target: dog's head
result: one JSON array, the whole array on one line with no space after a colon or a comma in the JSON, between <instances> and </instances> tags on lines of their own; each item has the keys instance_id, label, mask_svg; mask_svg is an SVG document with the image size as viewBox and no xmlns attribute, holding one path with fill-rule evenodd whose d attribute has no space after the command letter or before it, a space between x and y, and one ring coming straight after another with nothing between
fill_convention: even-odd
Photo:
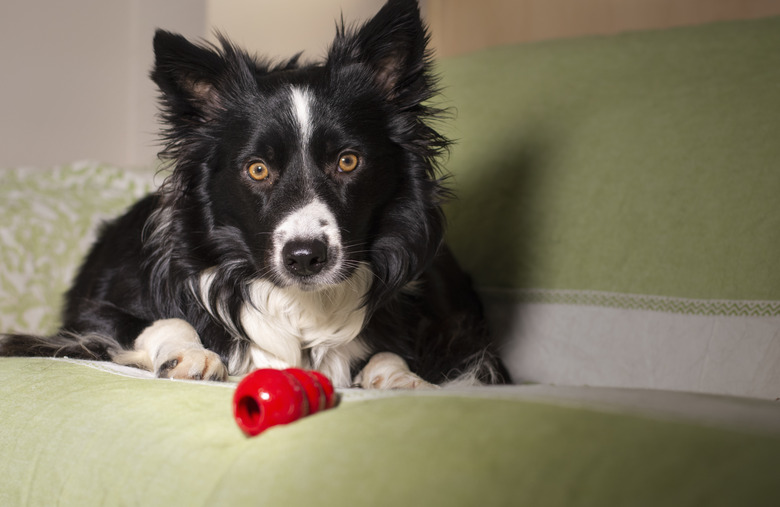
<instances>
[{"instance_id":1,"label":"dog's head","mask_svg":"<svg viewBox=\"0 0 780 507\"><path fill-rule=\"evenodd\" d=\"M427 123L441 111L428 104L434 93L426 48L427 36L414 0L390 0L373 19L357 29L339 28L324 62L300 66L297 57L276 66L256 60L221 37L219 46L195 45L178 35L159 31L154 40L156 63L151 76L161 89L166 146L163 156L171 160L173 169L164 197L187 224L189 256L197 256L203 264L242 266L244 277L266 278L278 285L313 290L345 281L361 263L368 263L375 278L371 293L380 299L416 277L431 261L443 237L443 219L440 206L445 191L435 173L435 160L448 143Z\"/></svg>"}]
</instances>

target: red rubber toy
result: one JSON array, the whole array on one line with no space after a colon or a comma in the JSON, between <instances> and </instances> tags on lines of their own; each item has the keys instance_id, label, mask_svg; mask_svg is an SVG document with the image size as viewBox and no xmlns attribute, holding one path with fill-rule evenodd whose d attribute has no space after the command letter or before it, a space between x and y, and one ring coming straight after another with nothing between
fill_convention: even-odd
<instances>
[{"instance_id":1,"label":"red rubber toy","mask_svg":"<svg viewBox=\"0 0 780 507\"><path fill-rule=\"evenodd\" d=\"M284 371L295 377L301 385L305 393L308 406L308 416L327 408L327 402L323 386L318 378L311 372L296 368L289 368Z\"/></svg>"},{"instance_id":2,"label":"red rubber toy","mask_svg":"<svg viewBox=\"0 0 780 507\"><path fill-rule=\"evenodd\" d=\"M334 406L335 396L333 386L329 379L320 373L293 368L285 370L260 369L248 374L237 386L233 399L233 409L234 417L240 429L248 436L254 436L273 426L292 422L300 418Z\"/></svg>"},{"instance_id":3,"label":"red rubber toy","mask_svg":"<svg viewBox=\"0 0 780 507\"><path fill-rule=\"evenodd\" d=\"M311 371L310 373L316 377L320 384L323 389L326 400L326 408L333 408L336 404L336 396L334 387L330 380L323 374L317 371Z\"/></svg>"}]
</instances>

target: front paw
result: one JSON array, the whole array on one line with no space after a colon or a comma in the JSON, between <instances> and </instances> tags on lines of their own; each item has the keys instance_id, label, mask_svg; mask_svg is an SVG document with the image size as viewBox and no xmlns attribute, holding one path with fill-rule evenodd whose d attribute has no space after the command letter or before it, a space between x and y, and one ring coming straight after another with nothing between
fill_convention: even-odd
<instances>
[{"instance_id":1,"label":"front paw","mask_svg":"<svg viewBox=\"0 0 780 507\"><path fill-rule=\"evenodd\" d=\"M398 355L387 352L382 352L374 355L354 380L354 384L365 389L432 389L438 387L433 384L427 382L417 375L411 372L406 362Z\"/></svg>"},{"instance_id":2,"label":"front paw","mask_svg":"<svg viewBox=\"0 0 780 507\"><path fill-rule=\"evenodd\" d=\"M227 369L217 354L204 348L196 330L188 323L182 319L172 318L155 321L136 338L134 350L120 355L114 360L123 364L136 364L151 370L159 377L168 378L202 380L226 380L228 375Z\"/></svg>"},{"instance_id":3,"label":"front paw","mask_svg":"<svg viewBox=\"0 0 780 507\"><path fill-rule=\"evenodd\" d=\"M229 375L227 369L217 354L204 348L193 347L176 351L164 358L155 369L156 376L162 378L225 381Z\"/></svg>"}]
</instances>

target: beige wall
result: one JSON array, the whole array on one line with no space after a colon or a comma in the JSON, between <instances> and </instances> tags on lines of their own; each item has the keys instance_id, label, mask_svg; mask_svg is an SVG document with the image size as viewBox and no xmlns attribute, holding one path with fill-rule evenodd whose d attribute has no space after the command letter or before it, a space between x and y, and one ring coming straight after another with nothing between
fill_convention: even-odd
<instances>
[{"instance_id":1,"label":"beige wall","mask_svg":"<svg viewBox=\"0 0 780 507\"><path fill-rule=\"evenodd\" d=\"M432 42L441 56L461 54L493 45L594 34L608 34L631 30L639 30L698 24L722 20L753 18L780 14L780 0L426 0L428 20L432 31Z\"/></svg>"},{"instance_id":2,"label":"beige wall","mask_svg":"<svg viewBox=\"0 0 780 507\"><path fill-rule=\"evenodd\" d=\"M342 14L347 22L367 19L377 12L385 2L383 0L210 0L207 3L207 21L210 28L221 30L239 45L259 54L283 57L292 55L300 51L304 51L304 56L311 59L323 56L335 33L336 22ZM216 39L211 32L208 37L212 41Z\"/></svg>"},{"instance_id":3,"label":"beige wall","mask_svg":"<svg viewBox=\"0 0 780 507\"><path fill-rule=\"evenodd\" d=\"M273 55L291 55L304 49L310 58L321 56L335 32L335 22L342 8L346 19L364 19L377 11L383 0L0 0L0 68L3 74L0 80L0 167L24 166L45 166L89 159L124 165L150 165L155 161L157 150L156 91L147 76L153 62L152 37L156 26L176 31L195 38L211 37L213 27L223 30L236 41L259 53Z\"/></svg>"},{"instance_id":4,"label":"beige wall","mask_svg":"<svg viewBox=\"0 0 780 507\"><path fill-rule=\"evenodd\" d=\"M168 26L191 35L202 35L205 24L205 0L0 0L0 141L0 167L23 165L41 166L90 159L122 164L146 164L154 160L157 149L153 133L155 126L154 90L147 77L152 60L151 40L155 26Z\"/></svg>"}]
</instances>

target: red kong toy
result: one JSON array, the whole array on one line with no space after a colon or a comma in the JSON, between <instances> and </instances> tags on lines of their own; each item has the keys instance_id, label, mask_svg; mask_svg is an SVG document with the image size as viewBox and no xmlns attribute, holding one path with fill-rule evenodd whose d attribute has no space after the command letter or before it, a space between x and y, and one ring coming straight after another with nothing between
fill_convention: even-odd
<instances>
[{"instance_id":1,"label":"red kong toy","mask_svg":"<svg viewBox=\"0 0 780 507\"><path fill-rule=\"evenodd\" d=\"M237 386L233 399L233 411L235 420L242 431L248 436L255 436L271 426L290 423L300 418L334 406L336 398L333 386L329 379L320 372L291 368L286 370L266 369L259 369L246 376Z\"/></svg>"}]
</instances>

